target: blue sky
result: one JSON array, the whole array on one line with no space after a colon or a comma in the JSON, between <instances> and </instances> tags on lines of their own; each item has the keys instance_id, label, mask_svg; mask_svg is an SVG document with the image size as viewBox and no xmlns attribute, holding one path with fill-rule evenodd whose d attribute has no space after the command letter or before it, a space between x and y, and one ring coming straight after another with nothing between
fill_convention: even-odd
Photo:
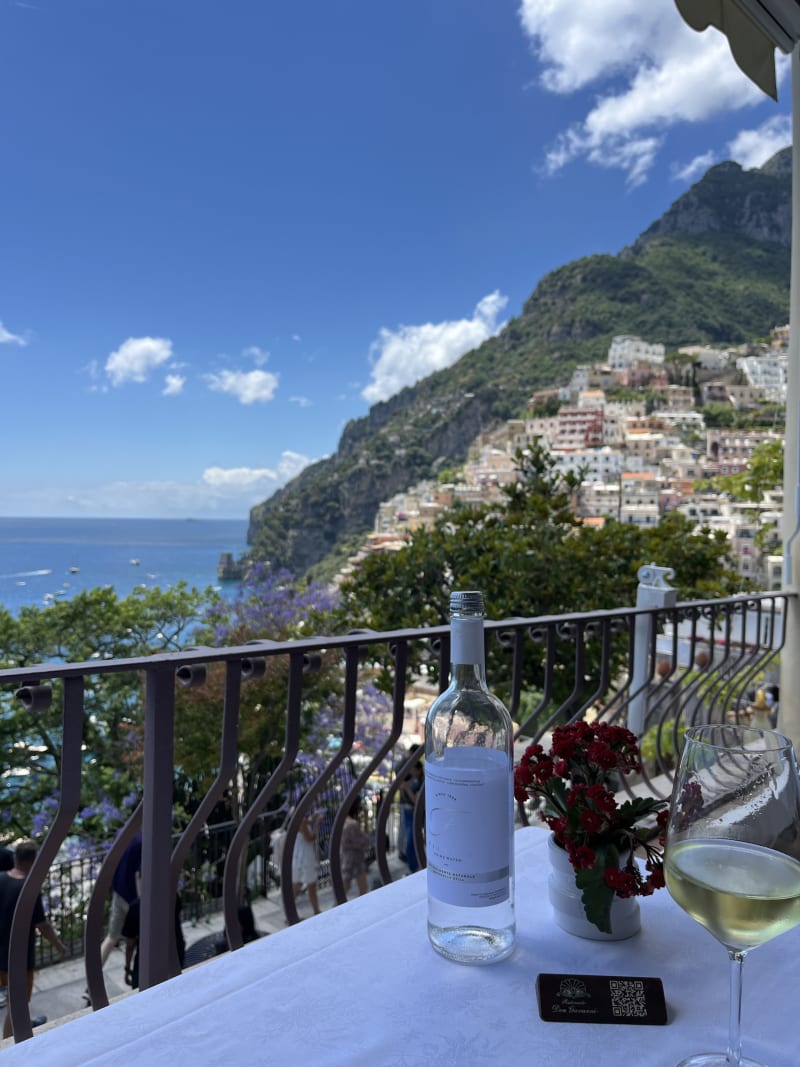
<instances>
[{"instance_id":1,"label":"blue sky","mask_svg":"<svg viewBox=\"0 0 800 1067\"><path fill-rule=\"evenodd\" d=\"M620 251L716 161L734 158L746 167L759 165L790 140L790 82L787 57L779 57L779 104L760 94L736 67L720 34L688 30L670 0L409 0L400 5L366 0L168 0L0 0L0 366L4 399L0 421L0 515L241 517L311 461L333 452L347 420L366 414L371 404L458 358L516 316L544 273L581 255Z\"/></svg>"}]
</instances>

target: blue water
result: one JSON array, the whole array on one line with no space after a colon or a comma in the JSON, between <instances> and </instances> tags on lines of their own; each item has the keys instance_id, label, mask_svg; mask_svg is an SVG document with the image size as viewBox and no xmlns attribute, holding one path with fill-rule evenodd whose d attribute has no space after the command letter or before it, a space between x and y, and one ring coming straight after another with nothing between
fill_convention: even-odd
<instances>
[{"instance_id":1,"label":"blue water","mask_svg":"<svg viewBox=\"0 0 800 1067\"><path fill-rule=\"evenodd\" d=\"M198 589L219 585L216 571L221 551L229 551L237 559L246 549L247 520L71 519L0 518L0 604L15 615L22 605L44 606L56 599L68 598L85 589L110 585L121 598L128 595L138 586L167 588L181 580ZM232 582L223 588L233 590Z\"/></svg>"}]
</instances>

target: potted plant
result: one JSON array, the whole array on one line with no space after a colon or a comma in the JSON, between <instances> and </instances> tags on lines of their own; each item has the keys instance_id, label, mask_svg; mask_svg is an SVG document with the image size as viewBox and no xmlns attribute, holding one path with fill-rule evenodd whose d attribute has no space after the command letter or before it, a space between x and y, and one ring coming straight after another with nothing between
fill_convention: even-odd
<instances>
[{"instance_id":1,"label":"potted plant","mask_svg":"<svg viewBox=\"0 0 800 1067\"><path fill-rule=\"evenodd\" d=\"M620 803L615 796L621 777L642 770L636 736L626 728L605 723L580 721L554 728L549 752L539 744L529 745L514 771L515 800L525 803L529 798L538 801L540 818L552 829L552 847L567 857L586 918L601 935L628 936L612 929L612 906L615 901L649 895L664 885L662 837L654 840L653 816L662 831L666 823L668 801L642 796L629 798ZM636 926L638 930L638 908L636 904Z\"/></svg>"}]
</instances>

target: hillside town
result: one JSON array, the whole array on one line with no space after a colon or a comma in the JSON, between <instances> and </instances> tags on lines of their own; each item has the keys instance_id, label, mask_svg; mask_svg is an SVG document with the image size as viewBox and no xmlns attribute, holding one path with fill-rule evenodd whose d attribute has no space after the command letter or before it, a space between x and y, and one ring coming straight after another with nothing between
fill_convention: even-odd
<instances>
[{"instance_id":1,"label":"hillside town","mask_svg":"<svg viewBox=\"0 0 800 1067\"><path fill-rule=\"evenodd\" d=\"M782 557L761 551L757 532L779 527L782 511L782 490L778 486L757 503L733 499L707 485L711 479L747 471L754 449L766 442L783 439L783 411L787 395L788 325L772 329L769 341L727 348L696 345L678 349L680 362L667 365L665 346L633 336L616 336L609 346L606 363L577 366L567 386L537 393L529 401L529 417L506 421L500 428L477 438L462 469L443 473L439 481L424 481L380 504L373 530L347 570L368 552L399 550L409 532L431 525L442 512L457 503L478 504L497 500L502 486L516 479L515 454L539 441L555 460L557 471L581 473L581 483L574 500L575 514L587 523L602 524L609 518L642 526L654 526L667 511L680 510L699 526L726 533L737 572L765 590L781 588ZM747 430L706 426L703 410L712 405L744 413L767 408L775 413L774 427ZM676 385L676 366L684 380Z\"/></svg>"}]
</instances>

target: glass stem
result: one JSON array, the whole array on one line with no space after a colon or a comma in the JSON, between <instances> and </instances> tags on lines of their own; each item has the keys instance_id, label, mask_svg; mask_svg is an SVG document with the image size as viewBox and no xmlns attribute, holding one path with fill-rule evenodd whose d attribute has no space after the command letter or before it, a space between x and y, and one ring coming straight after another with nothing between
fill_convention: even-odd
<instances>
[{"instance_id":1,"label":"glass stem","mask_svg":"<svg viewBox=\"0 0 800 1067\"><path fill-rule=\"evenodd\" d=\"M742 994L742 969L745 953L729 949L730 971L729 1035L727 1055L728 1063L733 1067L741 1067L741 1016Z\"/></svg>"}]
</instances>

